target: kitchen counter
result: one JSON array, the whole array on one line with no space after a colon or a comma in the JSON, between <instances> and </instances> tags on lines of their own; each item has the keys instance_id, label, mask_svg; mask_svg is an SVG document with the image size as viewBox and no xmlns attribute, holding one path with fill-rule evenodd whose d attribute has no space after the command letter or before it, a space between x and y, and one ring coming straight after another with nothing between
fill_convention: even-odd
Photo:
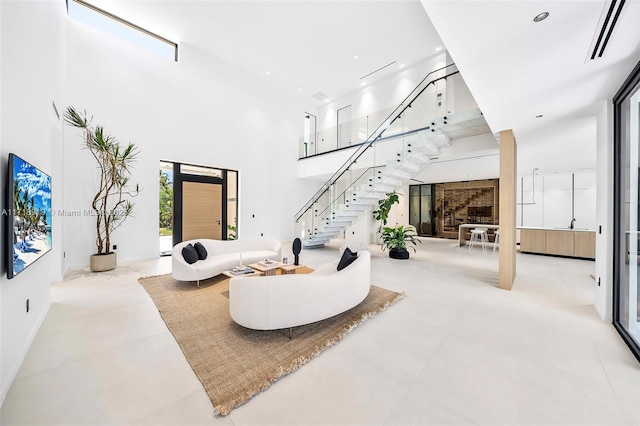
<instances>
[{"instance_id":1,"label":"kitchen counter","mask_svg":"<svg viewBox=\"0 0 640 426\"><path fill-rule=\"evenodd\" d=\"M563 231L584 232L595 232L595 230L593 229L581 228L577 228L571 229L567 227L568 228L554 228L534 227L517 227L518 230L538 230Z\"/></svg>"},{"instance_id":2,"label":"kitchen counter","mask_svg":"<svg viewBox=\"0 0 640 426\"><path fill-rule=\"evenodd\" d=\"M528 227L519 227L520 235L520 252L525 253L542 254L591 259L595 259L595 230L583 229L571 229Z\"/></svg>"}]
</instances>

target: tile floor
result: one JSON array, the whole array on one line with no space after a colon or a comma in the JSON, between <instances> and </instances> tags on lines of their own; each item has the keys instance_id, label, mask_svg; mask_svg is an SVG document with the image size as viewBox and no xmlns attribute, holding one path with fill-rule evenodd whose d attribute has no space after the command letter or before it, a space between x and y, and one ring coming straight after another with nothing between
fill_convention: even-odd
<instances>
[{"instance_id":1,"label":"tile floor","mask_svg":"<svg viewBox=\"0 0 640 426\"><path fill-rule=\"evenodd\" d=\"M592 307L595 285L591 276L595 264L589 261L518 254L516 284L511 292L496 288L498 251L458 248L453 240L422 239L423 243L409 261L392 260L376 246L372 246L372 283L406 293L406 298L354 330L342 342L227 415L215 419L209 399L137 278L171 271L169 258L127 264L110 273L94 274L87 271L72 271L62 283L54 285L52 306L1 409L1 425L73 424L198 425L343 425L544 424L582 425L589 424L640 424L640 366L610 324L601 321ZM302 262L313 267L336 258L340 240L330 247L302 251Z\"/></svg>"}]
</instances>

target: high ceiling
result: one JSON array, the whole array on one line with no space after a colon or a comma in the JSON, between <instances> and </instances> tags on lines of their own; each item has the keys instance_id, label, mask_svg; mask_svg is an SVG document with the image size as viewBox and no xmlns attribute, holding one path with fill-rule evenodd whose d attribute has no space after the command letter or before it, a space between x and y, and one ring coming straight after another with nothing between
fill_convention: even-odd
<instances>
[{"instance_id":1,"label":"high ceiling","mask_svg":"<svg viewBox=\"0 0 640 426\"><path fill-rule=\"evenodd\" d=\"M295 1L248 0L244 1L127 0L89 0L95 5L174 41L209 54L312 104L320 104L310 97L320 91L333 100L361 88L361 77L394 61L393 65L372 76L378 79L397 71L400 64L412 65L436 54L436 48L443 46L450 52L493 132L513 128L519 145L519 169L539 168L541 173L595 167L595 117L600 101L611 98L640 57L640 0L627 0L604 57L593 61L586 60L598 23L611 0L530 1L526 0L494 1L415 0ZM482 174L497 173L493 163L482 166L477 164L478 176L466 175L467 179L480 178ZM546 20L535 24L532 18L544 10L551 14Z\"/></svg>"},{"instance_id":2,"label":"high ceiling","mask_svg":"<svg viewBox=\"0 0 640 426\"><path fill-rule=\"evenodd\" d=\"M602 100L610 99L640 59L640 0L627 0L602 59L586 60L599 22L611 2L602 0L544 1L422 1L424 6L494 132L513 128L519 147L519 165L521 169L539 167L541 171L566 170L595 167L595 117ZM546 20L536 23L532 19L541 12L550 12Z\"/></svg>"},{"instance_id":3,"label":"high ceiling","mask_svg":"<svg viewBox=\"0 0 640 426\"><path fill-rule=\"evenodd\" d=\"M395 61L394 64L370 77L367 83L396 71L400 65L409 66L436 54L436 48L442 48L442 43L419 1L396 0L392 1L237 1L135 0L131 1L89 0L92 4L171 40L204 52L273 84L286 91L313 103L312 95L323 91L331 100L361 88L361 77Z\"/></svg>"}]
</instances>

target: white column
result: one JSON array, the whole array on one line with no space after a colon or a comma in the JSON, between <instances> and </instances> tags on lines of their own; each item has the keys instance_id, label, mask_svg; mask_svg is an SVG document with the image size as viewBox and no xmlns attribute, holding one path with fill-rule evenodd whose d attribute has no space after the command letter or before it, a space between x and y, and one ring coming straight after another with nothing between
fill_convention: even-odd
<instances>
[{"instance_id":1,"label":"white column","mask_svg":"<svg viewBox=\"0 0 640 426\"><path fill-rule=\"evenodd\" d=\"M599 284L596 290L596 295L594 303L595 308L603 320L612 321L613 267L613 145L613 106L611 100L603 100L601 106L600 111L597 117L597 171L596 194L596 259L595 263L596 279Z\"/></svg>"}]
</instances>

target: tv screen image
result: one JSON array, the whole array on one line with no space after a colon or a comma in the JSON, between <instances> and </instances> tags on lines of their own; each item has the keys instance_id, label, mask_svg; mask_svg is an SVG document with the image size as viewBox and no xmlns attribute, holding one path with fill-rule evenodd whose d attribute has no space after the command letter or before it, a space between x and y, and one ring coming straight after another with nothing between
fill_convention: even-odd
<instances>
[{"instance_id":1,"label":"tv screen image","mask_svg":"<svg viewBox=\"0 0 640 426\"><path fill-rule=\"evenodd\" d=\"M7 222L9 229L7 233L10 258L8 262L7 274L8 278L12 278L21 272L52 249L51 214L51 177L15 154L9 154L8 204L10 208Z\"/></svg>"}]
</instances>

